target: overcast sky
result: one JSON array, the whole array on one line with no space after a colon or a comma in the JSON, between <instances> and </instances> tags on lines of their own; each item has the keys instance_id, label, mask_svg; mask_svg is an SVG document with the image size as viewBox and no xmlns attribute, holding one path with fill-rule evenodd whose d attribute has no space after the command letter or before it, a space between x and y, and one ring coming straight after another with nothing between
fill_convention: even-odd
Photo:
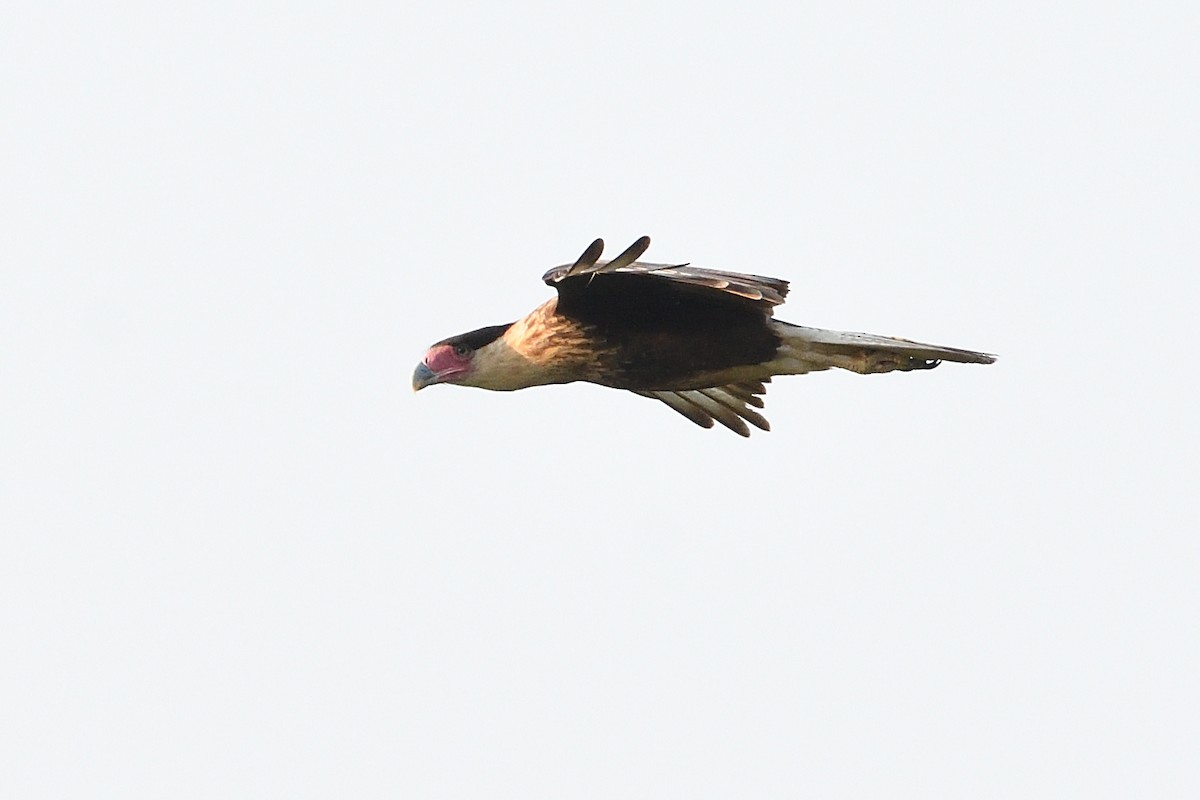
<instances>
[{"instance_id":1,"label":"overcast sky","mask_svg":"<svg viewBox=\"0 0 1200 800\"><path fill-rule=\"evenodd\" d=\"M0 38L0 797L478 798L1197 797L1200 719L1194 357L1200 173L1195 21L1153 4L670 4L258 4L15 4ZM431 341L517 318L552 294L538 277L601 235L616 252L644 233L654 237L647 259L774 275L793 281L783 320L997 352L997 364L875 376L827 373L776 380L766 399L773 431L750 438L695 427L657 402L584 384L502 394L442 386L412 395L409 375Z\"/></svg>"}]
</instances>

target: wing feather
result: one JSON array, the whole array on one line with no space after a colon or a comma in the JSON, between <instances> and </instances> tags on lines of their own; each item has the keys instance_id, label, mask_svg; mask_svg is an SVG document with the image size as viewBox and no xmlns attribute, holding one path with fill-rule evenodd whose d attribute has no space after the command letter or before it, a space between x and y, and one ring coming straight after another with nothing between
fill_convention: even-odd
<instances>
[{"instance_id":1,"label":"wing feather","mask_svg":"<svg viewBox=\"0 0 1200 800\"><path fill-rule=\"evenodd\" d=\"M766 419L761 415L747 407L747 404L722 389L700 390L702 394L734 412L739 416L764 431L770 431L770 426Z\"/></svg>"},{"instance_id":2,"label":"wing feather","mask_svg":"<svg viewBox=\"0 0 1200 800\"><path fill-rule=\"evenodd\" d=\"M650 238L647 236L642 236L616 258L604 265L602 269L608 272L616 271L632 265L648 248L650 244Z\"/></svg>"},{"instance_id":3,"label":"wing feather","mask_svg":"<svg viewBox=\"0 0 1200 800\"><path fill-rule=\"evenodd\" d=\"M597 238L585 250L579 257L574 264L569 267L567 271L568 274L577 274L586 271L595 267L598 260L603 251L604 244L602 239Z\"/></svg>"},{"instance_id":4,"label":"wing feather","mask_svg":"<svg viewBox=\"0 0 1200 800\"><path fill-rule=\"evenodd\" d=\"M770 277L694 267L689 264L664 264L636 261L650 245L650 238L644 235L612 261L599 261L603 248L603 242L600 238L593 242L574 264L557 266L544 274L543 281L559 290L584 288L593 276L618 274L643 276L660 281L667 281L746 299L769 308L783 303L788 292L788 281Z\"/></svg>"},{"instance_id":5,"label":"wing feather","mask_svg":"<svg viewBox=\"0 0 1200 800\"><path fill-rule=\"evenodd\" d=\"M758 408L763 408L765 404L761 397L756 396L765 393L765 387L760 383L742 384L733 384L722 387L723 391L743 402Z\"/></svg>"},{"instance_id":6,"label":"wing feather","mask_svg":"<svg viewBox=\"0 0 1200 800\"><path fill-rule=\"evenodd\" d=\"M753 382L696 390L670 391L635 391L639 395L658 400L702 427L711 428L716 421L745 438L751 434L746 421L764 431L770 431L769 421L747 406L754 405L761 408L764 402L753 391L760 393L766 390L761 383Z\"/></svg>"},{"instance_id":7,"label":"wing feather","mask_svg":"<svg viewBox=\"0 0 1200 800\"><path fill-rule=\"evenodd\" d=\"M724 426L744 437L748 437L750 432L745 422L734 410L716 401L702 391L696 390L689 390L676 393L684 397L690 402L703 410Z\"/></svg>"},{"instance_id":8,"label":"wing feather","mask_svg":"<svg viewBox=\"0 0 1200 800\"><path fill-rule=\"evenodd\" d=\"M635 393L649 398L661 400L669 407L681 414L699 426L706 428L712 428L714 424L713 417L693 404L686 398L672 392L657 392L639 391Z\"/></svg>"}]
</instances>

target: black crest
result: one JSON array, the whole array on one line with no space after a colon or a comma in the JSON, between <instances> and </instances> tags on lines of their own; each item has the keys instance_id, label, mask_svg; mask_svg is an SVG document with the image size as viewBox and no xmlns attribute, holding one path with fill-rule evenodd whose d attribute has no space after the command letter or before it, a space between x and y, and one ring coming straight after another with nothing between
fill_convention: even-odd
<instances>
[{"instance_id":1,"label":"black crest","mask_svg":"<svg viewBox=\"0 0 1200 800\"><path fill-rule=\"evenodd\" d=\"M463 345L474 351L486 346L500 337L511 327L512 323L503 325L489 326L442 340L433 346L446 345L456 346Z\"/></svg>"}]
</instances>

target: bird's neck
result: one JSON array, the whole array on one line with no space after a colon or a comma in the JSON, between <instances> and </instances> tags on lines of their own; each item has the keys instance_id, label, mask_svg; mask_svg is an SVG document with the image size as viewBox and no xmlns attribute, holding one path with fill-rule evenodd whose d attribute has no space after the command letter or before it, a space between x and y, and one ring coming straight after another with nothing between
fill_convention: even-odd
<instances>
[{"instance_id":1,"label":"bird's neck","mask_svg":"<svg viewBox=\"0 0 1200 800\"><path fill-rule=\"evenodd\" d=\"M586 377L584 371L592 353L586 330L576 323L556 314L556 299L551 299L511 325L503 336L476 352L473 373L468 384L482 388L505 391L540 385L571 382Z\"/></svg>"}]
</instances>

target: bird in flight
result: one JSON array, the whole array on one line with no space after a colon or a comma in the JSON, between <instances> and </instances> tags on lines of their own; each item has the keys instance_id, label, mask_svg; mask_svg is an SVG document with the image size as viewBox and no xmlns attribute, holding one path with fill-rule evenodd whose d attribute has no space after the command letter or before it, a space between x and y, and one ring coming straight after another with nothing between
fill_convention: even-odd
<instances>
[{"instance_id":1,"label":"bird in flight","mask_svg":"<svg viewBox=\"0 0 1200 800\"><path fill-rule=\"evenodd\" d=\"M701 427L710 428L717 422L743 436L750 435L747 423L769 431L768 421L758 413L770 378L836 368L864 374L932 369L942 361L989 364L996 358L984 353L919 343L899 338L805 327L773 319L773 308L783 303L788 291L787 281L769 277L638 261L651 242L645 235L611 261L602 261L603 241L597 238L573 264L556 267L542 276L545 283L557 289L557 295L514 323L482 328L442 340L431 346L413 374L414 392L432 384L446 383L504 391L584 380L659 400Z\"/></svg>"}]
</instances>

